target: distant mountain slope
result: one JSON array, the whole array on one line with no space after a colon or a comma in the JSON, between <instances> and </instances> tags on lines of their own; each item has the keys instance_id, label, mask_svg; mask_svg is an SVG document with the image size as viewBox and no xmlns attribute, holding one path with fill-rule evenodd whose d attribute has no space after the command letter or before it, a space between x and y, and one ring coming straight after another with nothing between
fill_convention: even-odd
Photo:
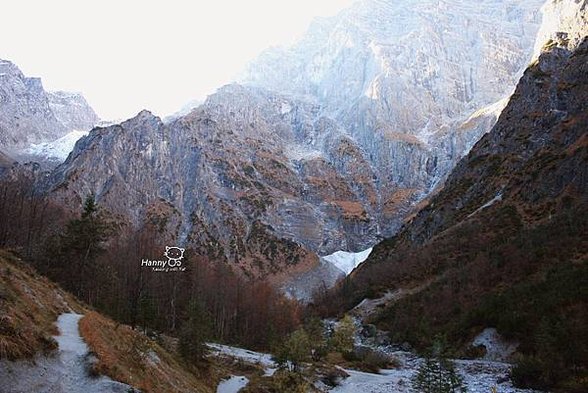
<instances>
[{"instance_id":1,"label":"distant mountain slope","mask_svg":"<svg viewBox=\"0 0 588 393\"><path fill-rule=\"evenodd\" d=\"M380 198L376 215L382 235L389 236L396 232L413 204L425 197L442 182L455 164L485 132L490 130L531 56L533 44L541 19L539 9L545 0L518 1L514 0L473 1L435 0L361 0L333 17L317 19L299 41L289 47L269 48L250 64L239 80L243 83L317 101L325 114L340 123L367 153L374 168Z\"/></svg>"},{"instance_id":2,"label":"distant mountain slope","mask_svg":"<svg viewBox=\"0 0 588 393\"><path fill-rule=\"evenodd\" d=\"M243 79L250 85L230 85L222 88L201 106L186 114L165 122L147 113L112 127L97 129L78 143L70 159L54 171L47 188L67 206L75 206L90 192L95 192L102 203L137 225L151 218L161 221L163 238L195 247L198 252L234 262L255 277L282 273L284 266L300 264L303 272L318 261L314 254L325 255L341 250L362 251L398 229L415 204L439 185L457 160L493 125L523 65L531 55L532 41L538 26L538 0L522 3L503 0L484 6L469 0L462 6L423 1L413 7L406 3L362 1L337 17L317 23L290 51L267 52L253 63ZM497 33L493 22L499 23L504 32ZM427 81L420 77L428 70L432 73ZM430 112L428 127L421 116ZM483 13L491 10L493 23ZM432 51L414 51L422 45ZM414 55L423 62L412 64ZM428 42L431 31L435 42ZM291 83L286 89L280 83Z\"/></svg>"},{"instance_id":3,"label":"distant mountain slope","mask_svg":"<svg viewBox=\"0 0 588 393\"><path fill-rule=\"evenodd\" d=\"M76 93L61 91L48 92L49 105L58 121L64 125L69 130L76 130L83 131L88 130L95 126L100 120L99 118L80 93Z\"/></svg>"},{"instance_id":4,"label":"distant mountain slope","mask_svg":"<svg viewBox=\"0 0 588 393\"><path fill-rule=\"evenodd\" d=\"M66 206L76 206L89 192L94 192L102 205L137 226L153 220L161 223L162 239L192 247L202 255L230 262L254 277L275 276L291 269L304 271L319 261L314 252L327 254L342 248L362 248L377 239L377 224L373 218L378 198L373 179L373 171L364 152L335 122L321 116L315 104L295 100L261 89L230 85L221 89L201 106L187 115L166 123L146 111L119 125L95 129L78 143L69 159L55 170L48 181L47 190Z\"/></svg>"},{"instance_id":5,"label":"distant mountain slope","mask_svg":"<svg viewBox=\"0 0 588 393\"><path fill-rule=\"evenodd\" d=\"M50 142L63 136L73 129L82 130L87 130L93 127L100 119L79 93L55 92L48 92L44 89L40 78L26 77L17 66L9 61L0 59L0 147L7 149L13 149L17 152L35 143Z\"/></svg>"},{"instance_id":6,"label":"distant mountain slope","mask_svg":"<svg viewBox=\"0 0 588 393\"><path fill-rule=\"evenodd\" d=\"M326 304L337 304L343 309L352 307L366 296L376 297L388 291L406 294L392 298L373 320L393 333L395 340L407 340L419 346L429 345L435 334L443 334L451 342L467 347L468 339L485 327L494 326L503 334L521 341L521 352L537 357L529 360L540 377L529 378L526 382L545 387L566 383L576 384L586 377L588 350L582 337L588 329L588 241L588 143L588 30L585 23L576 23L569 33L557 31L544 47L545 52L525 72L509 102L492 131L481 139L450 175L443 190L405 226L399 235L376 246L368 259ZM577 16L586 21L586 2L566 2L580 11ZM553 338L549 345L542 341L546 335ZM567 39L573 36L584 36L584 41Z\"/></svg>"}]
</instances>

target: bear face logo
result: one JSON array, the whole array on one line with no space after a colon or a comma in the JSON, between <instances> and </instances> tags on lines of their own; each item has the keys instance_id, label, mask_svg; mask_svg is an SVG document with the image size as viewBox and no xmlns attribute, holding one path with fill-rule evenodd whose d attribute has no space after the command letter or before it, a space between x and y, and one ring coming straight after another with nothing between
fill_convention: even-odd
<instances>
[{"instance_id":1,"label":"bear face logo","mask_svg":"<svg viewBox=\"0 0 588 393\"><path fill-rule=\"evenodd\" d=\"M164 253L164 257L165 255L168 259L168 266L172 267L181 266L181 259L183 259L185 249L183 248L166 246L166 250Z\"/></svg>"}]
</instances>

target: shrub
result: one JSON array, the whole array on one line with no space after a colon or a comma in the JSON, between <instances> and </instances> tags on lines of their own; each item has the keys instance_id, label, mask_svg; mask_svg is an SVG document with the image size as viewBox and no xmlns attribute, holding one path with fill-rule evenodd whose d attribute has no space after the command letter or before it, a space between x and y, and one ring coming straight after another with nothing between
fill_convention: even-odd
<instances>
[{"instance_id":1,"label":"shrub","mask_svg":"<svg viewBox=\"0 0 588 393\"><path fill-rule=\"evenodd\" d=\"M542 384L538 383L541 379L543 366L541 361L535 357L523 356L516 363L511 372L511 378L516 386L534 388L540 388Z\"/></svg>"},{"instance_id":2,"label":"shrub","mask_svg":"<svg viewBox=\"0 0 588 393\"><path fill-rule=\"evenodd\" d=\"M331 341L332 346L334 350L340 352L345 355L353 352L356 332L356 328L354 320L347 314L340 322L336 328Z\"/></svg>"},{"instance_id":3,"label":"shrub","mask_svg":"<svg viewBox=\"0 0 588 393\"><path fill-rule=\"evenodd\" d=\"M304 329L298 329L291 334L285 341L285 342L276 349L275 359L282 369L286 369L289 371L297 372L301 370L301 365L309 360L311 355L311 347L309 338Z\"/></svg>"}]
</instances>

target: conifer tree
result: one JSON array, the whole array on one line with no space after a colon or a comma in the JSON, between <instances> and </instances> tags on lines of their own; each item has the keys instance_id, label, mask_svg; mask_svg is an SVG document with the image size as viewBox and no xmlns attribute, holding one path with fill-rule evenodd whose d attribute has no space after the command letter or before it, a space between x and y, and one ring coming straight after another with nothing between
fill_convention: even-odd
<instances>
[{"instance_id":1,"label":"conifer tree","mask_svg":"<svg viewBox=\"0 0 588 393\"><path fill-rule=\"evenodd\" d=\"M59 261L55 261L69 273L69 283L71 288L77 296L87 300L85 289L89 281L96 279L90 272L97 272L95 263L98 256L104 252L104 243L112 236L114 227L101 213L92 193L85 200L80 218L70 220L59 240Z\"/></svg>"},{"instance_id":2,"label":"conifer tree","mask_svg":"<svg viewBox=\"0 0 588 393\"><path fill-rule=\"evenodd\" d=\"M412 386L415 391L422 393L455 393L467 391L464 385L463 379L455 369L453 362L443 357L443 352L441 343L437 340L434 344L430 355L428 355L412 380Z\"/></svg>"},{"instance_id":3,"label":"conifer tree","mask_svg":"<svg viewBox=\"0 0 588 393\"><path fill-rule=\"evenodd\" d=\"M210 319L201 302L195 300L189 303L188 312L188 317L181 328L178 345L178 349L180 354L183 358L191 363L196 363L202 359L206 353L206 341L209 337L210 333Z\"/></svg>"}]
</instances>

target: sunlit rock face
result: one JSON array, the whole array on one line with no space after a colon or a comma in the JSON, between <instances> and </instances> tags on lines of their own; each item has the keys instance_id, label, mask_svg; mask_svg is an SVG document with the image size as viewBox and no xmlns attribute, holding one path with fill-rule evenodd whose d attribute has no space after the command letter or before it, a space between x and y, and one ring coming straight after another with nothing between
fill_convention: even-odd
<instances>
[{"instance_id":1,"label":"sunlit rock face","mask_svg":"<svg viewBox=\"0 0 588 393\"><path fill-rule=\"evenodd\" d=\"M80 93L76 93L61 91L56 91L52 92L48 92L49 105L58 121L62 123L68 130L89 130L98 123L100 119L89 105L85 99Z\"/></svg>"},{"instance_id":2,"label":"sunlit rock face","mask_svg":"<svg viewBox=\"0 0 588 393\"><path fill-rule=\"evenodd\" d=\"M339 122L366 153L376 171L378 198L376 216L383 234L388 235L396 231L412 205L440 184L455 164L496 121L524 68L530 59L541 17L540 8L544 0L518 1L498 0L489 2L424 0L416 1L387 1L365 0L356 3L333 18L317 19L300 41L290 47L269 49L249 65L239 79L244 83L316 100L322 107L323 113Z\"/></svg>"},{"instance_id":3,"label":"sunlit rock face","mask_svg":"<svg viewBox=\"0 0 588 393\"><path fill-rule=\"evenodd\" d=\"M44 89L40 78L33 78L25 76L15 64L9 61L0 59L0 148L11 157L9 166L16 161L24 162L33 161L41 163L44 168L51 168L64 161L76 141L83 133L91 128L100 120L81 94L60 91L56 92L49 92Z\"/></svg>"},{"instance_id":4,"label":"sunlit rock face","mask_svg":"<svg viewBox=\"0 0 588 393\"><path fill-rule=\"evenodd\" d=\"M59 122L50 108L47 94L44 90L40 78L26 78L18 67L9 61L0 60L0 146L7 147L21 147L34 143L55 139L65 134L68 130L63 124Z\"/></svg>"}]
</instances>

